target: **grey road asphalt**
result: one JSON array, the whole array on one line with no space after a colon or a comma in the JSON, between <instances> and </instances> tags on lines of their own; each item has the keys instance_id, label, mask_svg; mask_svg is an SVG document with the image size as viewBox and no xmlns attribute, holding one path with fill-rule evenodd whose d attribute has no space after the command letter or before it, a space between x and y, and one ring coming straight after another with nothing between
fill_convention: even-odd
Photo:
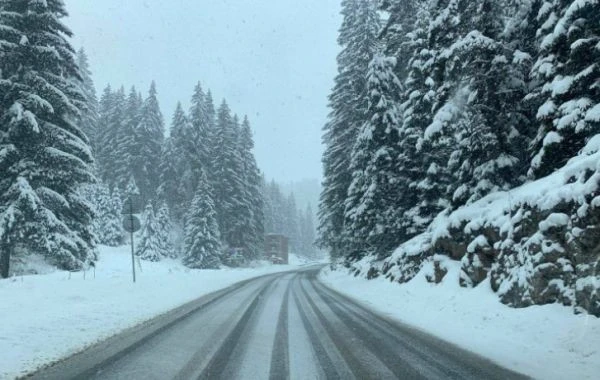
<instances>
[{"instance_id":1,"label":"grey road asphalt","mask_svg":"<svg viewBox=\"0 0 600 380\"><path fill-rule=\"evenodd\" d=\"M265 276L240 283L224 290L211 294L99 344L66 360L32 375L34 379L252 379L519 379L525 377L427 334L376 314L359 304L322 285L317 278L319 268L314 267L301 270Z\"/></svg>"}]
</instances>

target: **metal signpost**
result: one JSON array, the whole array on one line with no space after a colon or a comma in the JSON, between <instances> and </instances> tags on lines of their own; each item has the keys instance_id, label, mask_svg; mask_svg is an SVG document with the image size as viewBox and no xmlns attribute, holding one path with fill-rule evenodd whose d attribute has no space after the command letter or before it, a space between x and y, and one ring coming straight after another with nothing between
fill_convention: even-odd
<instances>
[{"instance_id":1,"label":"metal signpost","mask_svg":"<svg viewBox=\"0 0 600 380\"><path fill-rule=\"evenodd\" d=\"M135 264L134 241L134 232L140 231L141 225L140 220L135 214L141 213L143 208L143 203L140 196L136 194L131 194L128 199L125 200L122 210L123 220L123 226L124 230L130 233L131 248L132 268L133 282L136 282Z\"/></svg>"}]
</instances>

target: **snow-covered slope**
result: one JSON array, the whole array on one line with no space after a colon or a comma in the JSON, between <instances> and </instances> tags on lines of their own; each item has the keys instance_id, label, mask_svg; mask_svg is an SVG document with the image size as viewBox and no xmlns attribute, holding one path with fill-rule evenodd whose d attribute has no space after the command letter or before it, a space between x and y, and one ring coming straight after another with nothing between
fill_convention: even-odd
<instances>
[{"instance_id":1,"label":"snow-covered slope","mask_svg":"<svg viewBox=\"0 0 600 380\"><path fill-rule=\"evenodd\" d=\"M559 305L535 306L523 309L514 309L500 303L487 282L470 289L459 287L460 263L446 258L439 258L448 272L439 285L428 283L426 276L435 272L432 263L426 264L422 271L410 281L400 286L381 277L370 281L360 277L352 277L342 271L324 270L319 277L326 285L363 303L372 309L491 359L501 365L543 380L584 379L597 379L600 372L600 319L589 315L575 315L568 309Z\"/></svg>"},{"instance_id":2,"label":"snow-covered slope","mask_svg":"<svg viewBox=\"0 0 600 380\"><path fill-rule=\"evenodd\" d=\"M249 269L189 270L176 261L169 260L157 263L141 262L137 275L137 283L133 285L131 277L131 259L129 247L116 248L101 247L95 275L89 270L84 279L83 272L72 273L59 271L43 275L18 277L0 281L0 369L0 379L11 378L24 374L38 367L77 352L85 347L208 293L224 288L239 281L269 273L289 270L296 266L266 266Z\"/></svg>"},{"instance_id":3,"label":"snow-covered slope","mask_svg":"<svg viewBox=\"0 0 600 380\"><path fill-rule=\"evenodd\" d=\"M497 294L503 303L516 307L560 303L567 306L575 306L574 310L600 316L600 134L589 141L584 149L561 169L544 178L523 185L510 191L493 193L474 203L459 208L451 213L442 213L432 222L426 232L404 243L389 257L383 259L371 256L353 265L352 272L368 278L383 276L392 281L403 283L409 281L427 265L433 265L436 269L430 278L431 282L439 282L446 273L440 264L447 256L460 262L460 276L455 280L465 287L473 287L485 281Z\"/></svg>"}]
</instances>

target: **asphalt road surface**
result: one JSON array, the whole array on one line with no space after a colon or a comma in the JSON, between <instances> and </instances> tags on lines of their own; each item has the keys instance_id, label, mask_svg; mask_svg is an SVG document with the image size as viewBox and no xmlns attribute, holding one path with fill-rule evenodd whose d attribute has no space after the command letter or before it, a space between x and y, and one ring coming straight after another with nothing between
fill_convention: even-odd
<instances>
[{"instance_id":1,"label":"asphalt road surface","mask_svg":"<svg viewBox=\"0 0 600 380\"><path fill-rule=\"evenodd\" d=\"M226 379L510 379L525 378L469 352L376 314L322 285L317 278L319 268L314 268L265 276L241 283L193 302L143 325L139 326L34 375L35 379Z\"/></svg>"}]
</instances>

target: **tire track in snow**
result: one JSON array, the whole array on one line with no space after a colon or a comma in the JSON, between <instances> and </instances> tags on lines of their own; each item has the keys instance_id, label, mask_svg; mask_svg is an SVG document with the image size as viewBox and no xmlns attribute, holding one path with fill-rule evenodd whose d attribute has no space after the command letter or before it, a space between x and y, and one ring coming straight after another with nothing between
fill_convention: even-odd
<instances>
[{"instance_id":1,"label":"tire track in snow","mask_svg":"<svg viewBox=\"0 0 600 380\"><path fill-rule=\"evenodd\" d=\"M318 296L314 292L310 292L304 285L307 281L304 277L300 282L299 286L305 297L309 305L322 322L326 332L334 343L339 351L342 355L348 367L357 379L393 379L397 378L392 371L387 368L372 351L368 349L362 341L358 339L354 331L336 316Z\"/></svg>"},{"instance_id":2,"label":"tire track in snow","mask_svg":"<svg viewBox=\"0 0 600 380\"><path fill-rule=\"evenodd\" d=\"M293 288L294 300L305 329L313 345L319 365L323 372L326 379L354 379L355 377L342 355L326 330L322 323L323 322L310 306L304 296L300 288L299 279L297 279Z\"/></svg>"},{"instance_id":3,"label":"tire track in snow","mask_svg":"<svg viewBox=\"0 0 600 380\"><path fill-rule=\"evenodd\" d=\"M288 330L289 322L288 317L290 288L291 288L293 282L293 278L288 281L288 283L282 303L276 329L277 329L273 346L273 351L271 359L270 378L272 380L286 380L290 378L289 351L289 337Z\"/></svg>"},{"instance_id":4,"label":"tire track in snow","mask_svg":"<svg viewBox=\"0 0 600 380\"><path fill-rule=\"evenodd\" d=\"M233 329L224 340L217 351L211 358L198 377L198 379L229 379L233 378L232 371L235 370L232 366L240 365L229 359L236 356L235 350L239 347L238 343L244 336L247 332L248 327L251 326L251 321L255 315L260 303L265 299L264 295L273 287L274 279L264 286L241 317Z\"/></svg>"}]
</instances>

